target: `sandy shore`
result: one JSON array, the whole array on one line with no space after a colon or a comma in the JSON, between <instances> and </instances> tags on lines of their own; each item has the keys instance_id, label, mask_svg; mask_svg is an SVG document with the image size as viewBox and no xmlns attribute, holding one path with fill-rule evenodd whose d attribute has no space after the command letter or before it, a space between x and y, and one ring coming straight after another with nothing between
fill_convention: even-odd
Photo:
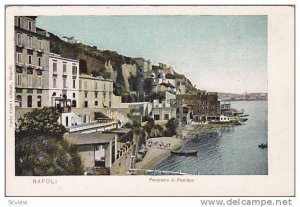
<instances>
[{"instance_id":1,"label":"sandy shore","mask_svg":"<svg viewBox=\"0 0 300 207\"><path fill-rule=\"evenodd\" d=\"M150 139L153 143L157 141L157 142L161 143L161 142L165 143L169 143L172 145L166 149L162 149L157 147L149 147L145 157L144 156L143 160L137 163L136 164L137 169L152 169L169 156L172 150L176 150L179 148L192 137L189 137L189 134L198 129L199 127L200 126L196 126L188 125L183 128L182 129L180 134L183 136L186 136L189 138L185 140L181 140L175 137L166 137L152 138L148 139L150 142Z\"/></svg>"}]
</instances>

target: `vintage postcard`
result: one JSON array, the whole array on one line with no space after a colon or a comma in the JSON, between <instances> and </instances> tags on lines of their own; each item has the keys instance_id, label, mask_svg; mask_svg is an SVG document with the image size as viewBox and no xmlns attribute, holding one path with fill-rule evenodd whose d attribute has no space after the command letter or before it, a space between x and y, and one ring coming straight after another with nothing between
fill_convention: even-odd
<instances>
[{"instance_id":1,"label":"vintage postcard","mask_svg":"<svg viewBox=\"0 0 300 207\"><path fill-rule=\"evenodd\" d=\"M294 196L294 6L23 6L6 6L6 187L6 196Z\"/></svg>"}]
</instances>

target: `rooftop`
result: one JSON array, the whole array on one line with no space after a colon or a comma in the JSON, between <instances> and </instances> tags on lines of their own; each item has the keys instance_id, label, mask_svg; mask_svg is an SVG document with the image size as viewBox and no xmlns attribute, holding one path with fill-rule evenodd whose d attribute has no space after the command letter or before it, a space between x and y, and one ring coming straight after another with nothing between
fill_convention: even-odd
<instances>
[{"instance_id":1,"label":"rooftop","mask_svg":"<svg viewBox=\"0 0 300 207\"><path fill-rule=\"evenodd\" d=\"M105 134L99 133L95 132L97 133L73 133L66 135L65 134L65 139L71 143L77 145L98 144L108 143L115 139L116 134L110 133L112 134Z\"/></svg>"},{"instance_id":2,"label":"rooftop","mask_svg":"<svg viewBox=\"0 0 300 207\"><path fill-rule=\"evenodd\" d=\"M122 134L126 134L130 132L131 130L132 132L132 129L126 128L121 128L117 129L114 129L106 132L104 133L109 133Z\"/></svg>"},{"instance_id":3,"label":"rooftop","mask_svg":"<svg viewBox=\"0 0 300 207\"><path fill-rule=\"evenodd\" d=\"M79 77L80 78L86 79L99 80L112 82L112 80L110 79L104 79L103 77L99 76L95 77L91 75L85 74L80 74Z\"/></svg>"}]
</instances>

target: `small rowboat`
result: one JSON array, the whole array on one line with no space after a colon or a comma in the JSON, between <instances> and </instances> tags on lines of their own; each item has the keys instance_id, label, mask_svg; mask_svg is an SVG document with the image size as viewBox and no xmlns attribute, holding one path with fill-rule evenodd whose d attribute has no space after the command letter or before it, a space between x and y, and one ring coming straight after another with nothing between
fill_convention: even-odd
<instances>
[{"instance_id":1,"label":"small rowboat","mask_svg":"<svg viewBox=\"0 0 300 207\"><path fill-rule=\"evenodd\" d=\"M259 145L258 146L258 147L263 149L268 148L268 144L266 142L265 144L263 143Z\"/></svg>"},{"instance_id":2,"label":"small rowboat","mask_svg":"<svg viewBox=\"0 0 300 207\"><path fill-rule=\"evenodd\" d=\"M197 151L195 150L190 150L186 151L171 151L172 156L173 155L184 156L197 156Z\"/></svg>"}]
</instances>

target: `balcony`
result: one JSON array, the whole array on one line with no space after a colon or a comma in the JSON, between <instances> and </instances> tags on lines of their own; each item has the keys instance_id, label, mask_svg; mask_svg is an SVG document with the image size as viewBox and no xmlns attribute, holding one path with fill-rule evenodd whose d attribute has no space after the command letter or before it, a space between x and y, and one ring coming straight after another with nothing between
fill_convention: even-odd
<instances>
[{"instance_id":1,"label":"balcony","mask_svg":"<svg viewBox=\"0 0 300 207\"><path fill-rule=\"evenodd\" d=\"M16 43L16 47L23 48L25 47L25 44L23 43Z\"/></svg>"},{"instance_id":2,"label":"balcony","mask_svg":"<svg viewBox=\"0 0 300 207\"><path fill-rule=\"evenodd\" d=\"M33 64L31 63L30 63L25 63L25 66L28 68L32 68L33 69L37 67Z\"/></svg>"},{"instance_id":3,"label":"balcony","mask_svg":"<svg viewBox=\"0 0 300 207\"><path fill-rule=\"evenodd\" d=\"M32 51L36 50L35 49L33 46L29 46L25 49Z\"/></svg>"},{"instance_id":4,"label":"balcony","mask_svg":"<svg viewBox=\"0 0 300 207\"><path fill-rule=\"evenodd\" d=\"M45 67L41 66L36 65L36 70L44 70L44 68Z\"/></svg>"},{"instance_id":5,"label":"balcony","mask_svg":"<svg viewBox=\"0 0 300 207\"><path fill-rule=\"evenodd\" d=\"M16 66L21 67L25 67L25 63L17 62L16 61Z\"/></svg>"},{"instance_id":6,"label":"balcony","mask_svg":"<svg viewBox=\"0 0 300 207\"><path fill-rule=\"evenodd\" d=\"M89 130L100 131L102 132L111 130L117 128L117 122L113 121L109 121L111 122L103 123L99 122L85 123L77 125L67 127L67 128L70 133L73 132L84 131Z\"/></svg>"},{"instance_id":7,"label":"balcony","mask_svg":"<svg viewBox=\"0 0 300 207\"><path fill-rule=\"evenodd\" d=\"M44 53L46 51L44 49L38 48L37 47L36 52L40 53Z\"/></svg>"}]
</instances>

